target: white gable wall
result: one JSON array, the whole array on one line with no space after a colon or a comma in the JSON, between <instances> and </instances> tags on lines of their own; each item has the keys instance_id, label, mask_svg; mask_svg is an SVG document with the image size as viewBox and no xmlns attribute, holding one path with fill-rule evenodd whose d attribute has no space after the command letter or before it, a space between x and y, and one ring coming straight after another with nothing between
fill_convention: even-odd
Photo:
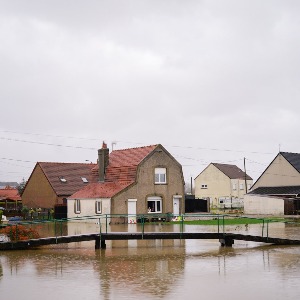
<instances>
[{"instance_id":1,"label":"white gable wall","mask_svg":"<svg viewBox=\"0 0 300 300\"><path fill-rule=\"evenodd\" d=\"M251 190L253 190L259 187L282 186L293 186L300 185L300 173L283 157L280 153L275 159L266 170L253 186Z\"/></svg>"},{"instance_id":2,"label":"white gable wall","mask_svg":"<svg viewBox=\"0 0 300 300\"><path fill-rule=\"evenodd\" d=\"M198 198L205 198L209 197L211 201L210 200L211 205L218 205L218 201L219 197L226 197L230 196L231 192L231 187L230 178L227 176L212 164L210 164L204 171L195 178L195 196Z\"/></svg>"},{"instance_id":3,"label":"white gable wall","mask_svg":"<svg viewBox=\"0 0 300 300\"><path fill-rule=\"evenodd\" d=\"M284 200L279 198L269 196L257 195L251 195L249 194L244 196L244 213L247 214L263 214L280 215L284 215Z\"/></svg>"},{"instance_id":4,"label":"white gable wall","mask_svg":"<svg viewBox=\"0 0 300 300\"><path fill-rule=\"evenodd\" d=\"M69 218L84 217L89 216L93 216L101 218L101 223L105 223L106 222L105 218L105 214L110 214L111 212L111 199L109 198L97 198L93 199L79 199L80 201L80 209L81 207L80 213L76 213L75 210L75 199L68 199L67 203L68 217ZM96 213L96 201L101 201L101 213ZM100 220L92 219L91 222L97 222Z\"/></svg>"}]
</instances>

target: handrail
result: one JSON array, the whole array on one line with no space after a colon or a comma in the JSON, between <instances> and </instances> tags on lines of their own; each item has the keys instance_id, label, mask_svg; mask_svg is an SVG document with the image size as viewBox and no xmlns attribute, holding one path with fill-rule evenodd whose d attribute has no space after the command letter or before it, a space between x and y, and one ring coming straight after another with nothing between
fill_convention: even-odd
<instances>
[{"instance_id":1,"label":"handrail","mask_svg":"<svg viewBox=\"0 0 300 300\"><path fill-rule=\"evenodd\" d=\"M19 237L19 230L18 225L27 225L50 224L54 224L54 234L56 238L60 235L62 236L63 232L63 222L69 222L78 221L80 222L93 220L97 220L99 225L99 229L100 235L104 232L108 233L109 223L111 219L116 218L130 218L128 217L133 216L138 220L140 225L140 229L143 237L145 230L146 220L155 219L164 219L168 222L174 219L174 215L170 213L163 214L161 213L149 213L147 214L112 214L94 215L60 219L44 220L37 220L25 221L8 224L5 226L16 226L16 236ZM262 224L261 232L261 236L264 237L269 238L269 223L276 222L275 220L269 220L266 218L261 218L235 215L227 214L212 214L194 213L192 214L182 214L177 217L177 224L179 224L180 232L181 236L185 232L186 218L188 217L190 218L207 219L211 218L217 220L217 229L218 233L222 232L224 235L226 232L226 224L225 220L228 218L233 219L239 218L240 219L250 219L261 220ZM279 220L278 222L293 224L300 225L299 222L293 222L285 220ZM105 231L102 229L105 223ZM59 225L59 228L56 227Z\"/></svg>"}]
</instances>

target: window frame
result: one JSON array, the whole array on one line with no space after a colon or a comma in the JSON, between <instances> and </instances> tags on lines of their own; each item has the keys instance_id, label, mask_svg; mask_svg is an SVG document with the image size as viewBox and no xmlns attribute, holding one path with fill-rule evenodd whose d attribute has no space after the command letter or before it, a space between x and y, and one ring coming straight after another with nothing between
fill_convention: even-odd
<instances>
[{"instance_id":1,"label":"window frame","mask_svg":"<svg viewBox=\"0 0 300 300\"><path fill-rule=\"evenodd\" d=\"M163 167L155 167L154 172L154 183L159 185L160 184L167 184L167 168Z\"/></svg>"},{"instance_id":2,"label":"window frame","mask_svg":"<svg viewBox=\"0 0 300 300\"><path fill-rule=\"evenodd\" d=\"M98 214L102 214L102 201L100 200L96 200L95 203L95 213Z\"/></svg>"},{"instance_id":3,"label":"window frame","mask_svg":"<svg viewBox=\"0 0 300 300\"><path fill-rule=\"evenodd\" d=\"M74 213L76 214L80 214L81 212L81 204L80 199L75 199L74 204Z\"/></svg>"},{"instance_id":4,"label":"window frame","mask_svg":"<svg viewBox=\"0 0 300 300\"><path fill-rule=\"evenodd\" d=\"M156 197L148 197L146 201L147 201L147 209L149 214L154 213L152 214L158 213L162 213L162 208L163 202L162 197L154 196ZM149 204L149 202L154 202L154 206ZM160 209L158 211L158 205ZM159 206L158 204L159 202Z\"/></svg>"}]
</instances>

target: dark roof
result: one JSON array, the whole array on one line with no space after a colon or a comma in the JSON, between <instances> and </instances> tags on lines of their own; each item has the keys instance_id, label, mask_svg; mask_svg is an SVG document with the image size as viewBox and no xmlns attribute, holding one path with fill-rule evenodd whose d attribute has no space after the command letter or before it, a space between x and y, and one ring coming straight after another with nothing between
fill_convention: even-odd
<instances>
[{"instance_id":1,"label":"dark roof","mask_svg":"<svg viewBox=\"0 0 300 300\"><path fill-rule=\"evenodd\" d=\"M300 174L300 154L298 153L282 152L280 152L280 153Z\"/></svg>"},{"instance_id":2,"label":"dark roof","mask_svg":"<svg viewBox=\"0 0 300 300\"><path fill-rule=\"evenodd\" d=\"M275 187L259 187L249 193L250 194L269 195L296 195L300 194L300 186L279 186Z\"/></svg>"},{"instance_id":3,"label":"dark roof","mask_svg":"<svg viewBox=\"0 0 300 300\"><path fill-rule=\"evenodd\" d=\"M89 163L64 163L42 162L38 162L37 165L39 165L44 173L50 184L58 196L68 196L74 193L80 189L87 185L87 183L95 182L98 180L98 176L94 176L91 171L95 166L95 164ZM86 178L88 182L84 182L82 178Z\"/></svg>"},{"instance_id":4,"label":"dark roof","mask_svg":"<svg viewBox=\"0 0 300 300\"><path fill-rule=\"evenodd\" d=\"M17 187L18 185L18 183L16 182L0 182L0 189L2 189L8 186L11 187Z\"/></svg>"},{"instance_id":5,"label":"dark roof","mask_svg":"<svg viewBox=\"0 0 300 300\"><path fill-rule=\"evenodd\" d=\"M212 163L212 164L227 176L231 179L245 179L245 172L244 172L239 168L235 165L225 164L216 163ZM246 179L248 180L252 180L252 178L248 175L246 173Z\"/></svg>"}]
</instances>

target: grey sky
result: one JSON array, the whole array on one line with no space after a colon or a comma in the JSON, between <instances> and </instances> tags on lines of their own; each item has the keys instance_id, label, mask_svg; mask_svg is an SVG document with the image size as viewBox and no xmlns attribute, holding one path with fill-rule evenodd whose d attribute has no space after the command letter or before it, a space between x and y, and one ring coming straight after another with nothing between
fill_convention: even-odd
<instances>
[{"instance_id":1,"label":"grey sky","mask_svg":"<svg viewBox=\"0 0 300 300\"><path fill-rule=\"evenodd\" d=\"M300 103L299 99L300 51L300 1L222 0L218 1L140 0L131 1L27 0L0 0L0 87L1 110L0 133L0 181L18 181L29 176L36 161L82 162L86 160L97 161L97 150L105 139L111 149L111 143L117 140L116 149L160 143L183 165L186 180L197 175L211 162L231 163L243 168L243 158L246 157L248 172L255 180L280 150L290 152L300 152L300 144L298 136Z\"/></svg>"}]
</instances>

